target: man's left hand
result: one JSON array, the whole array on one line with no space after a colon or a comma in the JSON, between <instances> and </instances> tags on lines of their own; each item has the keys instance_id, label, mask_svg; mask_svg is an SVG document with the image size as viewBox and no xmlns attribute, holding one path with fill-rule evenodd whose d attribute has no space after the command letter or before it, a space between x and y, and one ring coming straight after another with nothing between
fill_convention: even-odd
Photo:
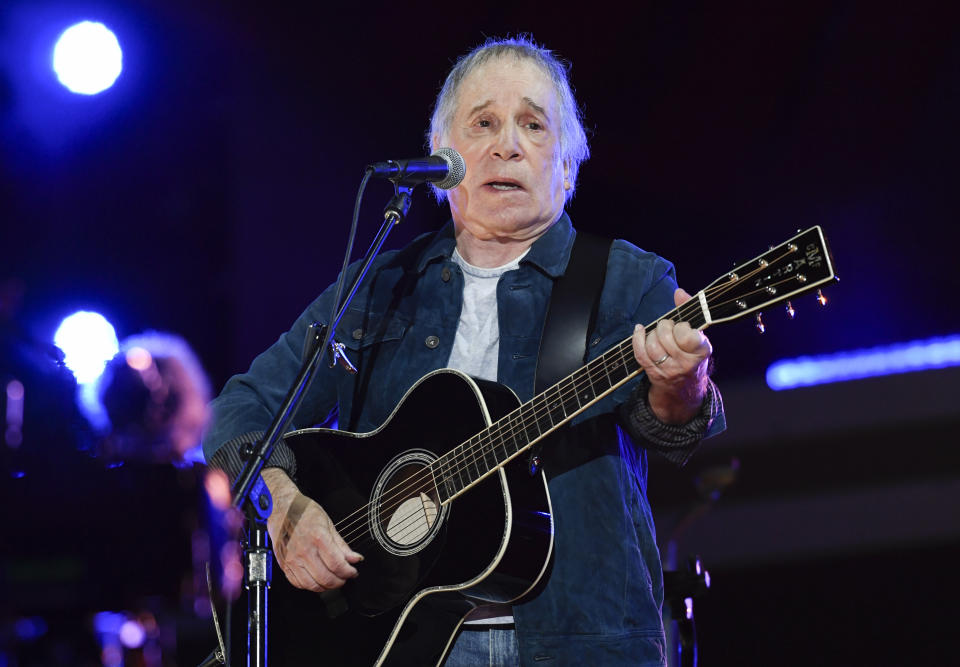
<instances>
[{"instance_id":1,"label":"man's left hand","mask_svg":"<svg viewBox=\"0 0 960 667\"><path fill-rule=\"evenodd\" d=\"M636 359L644 370L651 384L648 399L652 411L663 423L678 424L689 422L698 413L707 390L707 371L712 349L710 342L702 332L693 328L686 322L677 323L668 319L661 319L650 333L644 336L645 327L638 324L634 332L632 343ZM693 297L679 287L674 294L675 303L678 307Z\"/></svg>"}]
</instances>

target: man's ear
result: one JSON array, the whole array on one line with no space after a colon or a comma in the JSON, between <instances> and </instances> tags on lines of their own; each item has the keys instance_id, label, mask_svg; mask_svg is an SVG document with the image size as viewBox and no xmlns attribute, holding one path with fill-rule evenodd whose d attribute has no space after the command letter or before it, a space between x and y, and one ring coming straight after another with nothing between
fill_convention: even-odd
<instances>
[{"instance_id":1,"label":"man's ear","mask_svg":"<svg viewBox=\"0 0 960 667\"><path fill-rule=\"evenodd\" d=\"M570 181L570 169L571 163L569 159L565 160L563 164L564 172L564 188L567 192L572 188L572 184Z\"/></svg>"},{"instance_id":2,"label":"man's ear","mask_svg":"<svg viewBox=\"0 0 960 667\"><path fill-rule=\"evenodd\" d=\"M436 151L437 149L441 147L440 144L438 135L435 134L431 136L431 153Z\"/></svg>"}]
</instances>

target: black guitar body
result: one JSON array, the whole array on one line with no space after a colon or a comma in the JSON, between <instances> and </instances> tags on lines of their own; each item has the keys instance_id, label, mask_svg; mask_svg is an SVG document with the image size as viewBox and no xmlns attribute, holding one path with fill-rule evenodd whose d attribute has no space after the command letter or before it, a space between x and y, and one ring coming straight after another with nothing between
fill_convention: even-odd
<instances>
[{"instance_id":1,"label":"black guitar body","mask_svg":"<svg viewBox=\"0 0 960 667\"><path fill-rule=\"evenodd\" d=\"M553 541L550 502L545 478L540 470L531 475L524 454L491 473L446 505L428 465L520 404L512 391L498 384L474 381L457 372L442 369L419 380L381 429L367 434L353 434L325 429L304 429L286 437L297 455L297 485L328 512L343 538L366 559L357 566L360 575L341 590L320 595L293 589L276 566L270 595L269 650L277 664L358 665L435 665L444 655L465 614L477 605L518 600L533 589L549 564Z\"/></svg>"}]
</instances>

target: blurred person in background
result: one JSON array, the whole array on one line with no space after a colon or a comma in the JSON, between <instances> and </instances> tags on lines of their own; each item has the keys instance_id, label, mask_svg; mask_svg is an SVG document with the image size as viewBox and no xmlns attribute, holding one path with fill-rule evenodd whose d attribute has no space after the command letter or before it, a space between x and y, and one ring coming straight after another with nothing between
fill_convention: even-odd
<instances>
[{"instance_id":1,"label":"blurred person in background","mask_svg":"<svg viewBox=\"0 0 960 667\"><path fill-rule=\"evenodd\" d=\"M182 338L171 333L148 332L125 339L117 355L108 363L98 388L98 394L111 423L111 430L101 443L100 453L108 458L149 462L179 462L199 460L199 444L204 429L209 419L210 383L196 355Z\"/></svg>"}]
</instances>

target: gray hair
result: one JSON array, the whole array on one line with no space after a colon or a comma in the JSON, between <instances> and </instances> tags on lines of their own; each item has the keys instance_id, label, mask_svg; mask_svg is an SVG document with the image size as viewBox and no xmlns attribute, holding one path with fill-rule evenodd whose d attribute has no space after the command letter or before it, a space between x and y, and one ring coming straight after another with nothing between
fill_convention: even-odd
<instances>
[{"instance_id":1,"label":"gray hair","mask_svg":"<svg viewBox=\"0 0 960 667\"><path fill-rule=\"evenodd\" d=\"M589 157L589 147L582 121L582 114L576 102L569 81L568 73L570 65L553 54L550 50L538 45L529 36L519 36L515 38L489 38L485 42L457 60L447 77L437 97L427 136L427 145L429 150L433 136L445 137L450 129L456 109L458 92L462 83L473 71L490 61L512 55L518 60L529 60L539 67L553 84L559 101L559 134L561 159L569 165L569 177L570 189L565 192L566 201L573 196L580 164ZM447 198L446 191L433 187L434 193L439 202Z\"/></svg>"}]
</instances>

